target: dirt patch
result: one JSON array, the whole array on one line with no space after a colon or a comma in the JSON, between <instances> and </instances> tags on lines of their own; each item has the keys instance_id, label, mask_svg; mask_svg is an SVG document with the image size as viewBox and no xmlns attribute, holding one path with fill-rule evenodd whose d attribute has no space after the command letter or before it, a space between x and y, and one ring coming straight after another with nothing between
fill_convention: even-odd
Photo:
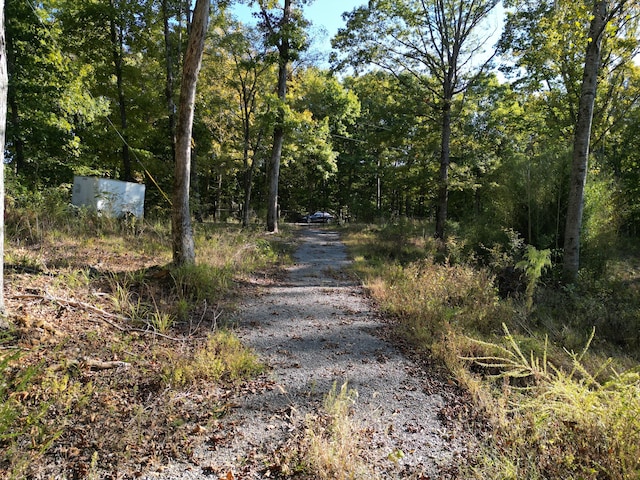
<instances>
[{"instance_id":1,"label":"dirt patch","mask_svg":"<svg viewBox=\"0 0 640 480\"><path fill-rule=\"evenodd\" d=\"M300 229L300 245L285 278L271 284L256 280L259 287L256 295L246 299L236 318L239 336L270 366L271 372L231 399L231 413L224 417L217 432L210 432L208 440L194 450L189 464L173 463L145 476L146 479L250 478L273 478L278 476L278 461L307 428L309 416L321 410L323 400L335 385L346 384L358 393L352 414L362 438L362 455L380 478L454 478L458 467L478 442L458 421L467 403L453 385L433 368L426 359L409 359L384 336L389 326L375 311L359 284L347 275L343 269L349 264L346 250L335 230L314 227Z\"/></svg>"}]
</instances>

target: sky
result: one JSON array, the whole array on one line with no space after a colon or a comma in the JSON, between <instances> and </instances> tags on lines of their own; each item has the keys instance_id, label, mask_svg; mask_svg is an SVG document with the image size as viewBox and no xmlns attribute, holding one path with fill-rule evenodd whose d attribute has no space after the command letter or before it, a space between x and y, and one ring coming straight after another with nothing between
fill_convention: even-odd
<instances>
[{"instance_id":1,"label":"sky","mask_svg":"<svg viewBox=\"0 0 640 480\"><path fill-rule=\"evenodd\" d=\"M312 45L315 50L328 53L331 49L330 40L337 33L338 29L344 27L345 23L342 19L342 13L351 11L360 6L368 4L368 0L315 0L312 4L304 7L305 17L312 22L314 29L314 40ZM245 5L235 4L232 10L239 20L245 23L254 23L255 21L251 15L251 9Z\"/></svg>"},{"instance_id":2,"label":"sky","mask_svg":"<svg viewBox=\"0 0 640 480\"><path fill-rule=\"evenodd\" d=\"M345 22L342 18L343 12L350 12L357 7L369 4L367 0L315 0L312 4L304 7L305 17L310 20L315 28L312 34L314 38L311 48L326 54L327 58L331 49L330 40L337 32L341 28L345 26ZM501 1L495 9L489 21L489 29L496 32L496 37L494 43L497 41L502 29L502 21L504 14L504 10ZM255 21L251 14L251 9L245 5L240 5L236 4L231 10L239 20L245 23L254 23Z\"/></svg>"}]
</instances>

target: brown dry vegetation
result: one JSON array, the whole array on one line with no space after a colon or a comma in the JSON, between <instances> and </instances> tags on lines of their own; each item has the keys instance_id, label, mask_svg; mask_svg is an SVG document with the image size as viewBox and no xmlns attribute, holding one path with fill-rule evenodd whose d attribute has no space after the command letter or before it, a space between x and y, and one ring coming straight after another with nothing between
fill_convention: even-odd
<instances>
[{"instance_id":1,"label":"brown dry vegetation","mask_svg":"<svg viewBox=\"0 0 640 480\"><path fill-rule=\"evenodd\" d=\"M167 458L188 459L195 443L220 435L219 419L230 407L228 400L235 389L251 388L251 379L264 368L225 327L226 315L246 286L242 279L247 272L272 266L279 258L271 244L258 233L250 233L233 226L198 226L196 267L171 268L169 232L165 224L118 222L82 212L73 218L25 210L8 212L5 293L9 327L0 331L0 478L132 478L165 463Z\"/></svg>"},{"instance_id":2,"label":"brown dry vegetation","mask_svg":"<svg viewBox=\"0 0 640 480\"><path fill-rule=\"evenodd\" d=\"M452 236L444 246L425 236L425 226L407 221L380 227L349 228L346 238L355 256L355 268L379 306L395 319L396 331L420 351L427 351L441 359L475 399L476 407L483 412L492 428L487 432L485 449L471 463L463 478L544 479L625 479L640 478L640 369L639 365L640 299L637 286L640 279L634 258L627 254L609 260L610 267L596 274L585 268L580 284L565 288L555 280L553 267L544 275L518 275L518 264L525 272L536 272L548 260L543 253L527 247L512 235L505 244L471 248ZM511 266L511 286L501 292L500 275Z\"/></svg>"}]
</instances>

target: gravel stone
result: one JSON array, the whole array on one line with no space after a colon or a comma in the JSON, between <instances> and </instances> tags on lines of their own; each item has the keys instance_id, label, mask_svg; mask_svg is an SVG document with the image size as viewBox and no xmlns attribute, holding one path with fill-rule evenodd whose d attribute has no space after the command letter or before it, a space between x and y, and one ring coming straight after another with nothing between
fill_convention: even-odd
<instances>
[{"instance_id":1,"label":"gravel stone","mask_svg":"<svg viewBox=\"0 0 640 480\"><path fill-rule=\"evenodd\" d=\"M381 478L404 478L419 479L455 477L456 468L477 445L477 439L457 421L442 421L442 411L452 404L463 402L457 389L439 375L432 375L420 359L410 359L382 335L389 325L378 314L358 283L343 271L349 262L346 249L337 232L325 227L308 227L299 230L300 243L285 279L262 287L258 295L247 299L237 314L238 333L243 342L254 350L270 368L263 387L238 394L231 412L221 420L227 433L219 442L208 442L194 452L192 464L172 464L144 477L148 479L175 479L232 478L244 479L274 478L274 473L265 467L275 451L305 429L307 415L320 411L324 399L334 385L340 386L347 381L348 388L357 390L357 399L353 408L353 417L368 438L364 456Z\"/></svg>"}]
</instances>

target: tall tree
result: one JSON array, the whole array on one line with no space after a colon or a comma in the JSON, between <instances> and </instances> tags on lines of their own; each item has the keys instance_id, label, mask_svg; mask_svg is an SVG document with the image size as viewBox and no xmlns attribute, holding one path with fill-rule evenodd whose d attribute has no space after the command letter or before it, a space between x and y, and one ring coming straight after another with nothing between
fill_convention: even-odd
<instances>
[{"instance_id":1,"label":"tall tree","mask_svg":"<svg viewBox=\"0 0 640 480\"><path fill-rule=\"evenodd\" d=\"M163 85L164 50L162 46L162 22L152 0L111 0L103 2L94 2L90 0L55 0L56 9L51 14L62 31L58 41L69 56L86 65L94 80L87 87L92 97L109 103L110 110L107 129L105 123L95 124L85 131L83 139L89 148L84 152L84 160L96 174L107 174L124 179L139 178L136 160L151 156L150 151L166 158L170 139L163 121L166 117L165 103L156 101L162 97Z\"/></svg>"},{"instance_id":2,"label":"tall tree","mask_svg":"<svg viewBox=\"0 0 640 480\"><path fill-rule=\"evenodd\" d=\"M168 122L168 128L171 139L171 153L172 159L175 163L175 143L176 121L174 94L174 86L175 82L174 71L175 55L172 55L176 49L172 45L170 22L171 18L169 0L162 0L161 6L161 10L163 22L163 29L165 52L165 69L166 73L165 84L165 99L167 104Z\"/></svg>"},{"instance_id":3,"label":"tall tree","mask_svg":"<svg viewBox=\"0 0 640 480\"><path fill-rule=\"evenodd\" d=\"M298 69L292 77L291 88L291 113L292 119L288 132L292 141L285 144L284 160L288 168L282 172L283 187L287 190L281 195L284 209L296 211L308 211L325 210L336 207L337 171L337 158L340 151L341 141L350 137L349 128L353 128L360 111L360 105L355 93L346 89L338 80L327 72L313 68Z\"/></svg>"},{"instance_id":4,"label":"tall tree","mask_svg":"<svg viewBox=\"0 0 640 480\"><path fill-rule=\"evenodd\" d=\"M359 7L348 15L346 28L340 31L333 41L333 46L341 51L343 63L378 66L396 74L407 72L413 75L427 91L437 99L435 106L439 110L441 135L439 161L439 181L435 236L440 239L444 238L448 204L452 105L455 96L465 91L485 68L491 56L478 59L483 56L488 33L482 41L479 32L483 23L497 4L498 0L370 0L368 6Z\"/></svg>"},{"instance_id":5,"label":"tall tree","mask_svg":"<svg viewBox=\"0 0 640 480\"><path fill-rule=\"evenodd\" d=\"M538 111L543 122L529 130L534 134L522 139L529 159L539 158L545 151L555 157L545 168L546 188L555 183L557 191L556 215L550 211L542 217L556 217L558 236L555 247L562 247L567 240L578 248L568 255L571 262L579 264L580 246L601 242L603 229L610 235L615 235L616 228L612 221L603 222L605 209L590 208L577 212L580 204L592 205L596 199L584 198L596 190L584 184L588 170L592 181L620 181L621 165L625 156L624 137L629 113L638 99L633 73L637 68L632 59L638 55L638 2L611 0L606 2L607 18L600 37L592 37L593 22L602 22L594 12L595 0L504 0L507 14L504 34L500 42L502 55L510 60L509 65L501 67L513 79L514 88L526 97L527 112ZM583 163L584 177L569 179L573 155L578 155L591 150L589 164ZM579 133L580 145L576 145L576 134L590 122L590 139ZM579 106L590 98L595 102L589 114ZM596 49L600 50L597 70L592 69ZM569 214L568 193L570 185L574 188ZM576 225L577 218L591 226L588 230ZM567 214L573 216L569 223L573 232L567 230ZM585 69L590 72L591 79L585 83ZM596 80L603 87L591 90ZM629 210L619 208L620 218ZM589 67L586 62L588 49L590 53ZM540 194L534 201L541 201Z\"/></svg>"},{"instance_id":6,"label":"tall tree","mask_svg":"<svg viewBox=\"0 0 640 480\"><path fill-rule=\"evenodd\" d=\"M209 18L209 0L197 0L193 15L187 48L184 59L176 131L176 158L172 214L172 228L173 262L177 265L190 264L195 263L195 252L189 202L192 133L195 105L197 79L201 66Z\"/></svg>"},{"instance_id":7,"label":"tall tree","mask_svg":"<svg viewBox=\"0 0 640 480\"><path fill-rule=\"evenodd\" d=\"M288 72L291 62L298 57L299 52L307 48L307 40L304 30L308 23L304 20L300 9L294 8L296 0L284 0L280 15L274 14L273 2L268 0L258 0L261 18L260 26L264 29L267 43L277 49L278 55L278 73L277 92L279 100L276 121L273 133L273 142L271 158L269 166L269 182L267 220L267 230L274 233L278 231L278 189L281 157L285 134L285 104L286 100ZM301 4L305 0L298 0Z\"/></svg>"},{"instance_id":8,"label":"tall tree","mask_svg":"<svg viewBox=\"0 0 640 480\"><path fill-rule=\"evenodd\" d=\"M563 272L566 280L573 283L577 278L580 262L580 234L582 223L584 200L584 191L587 177L589 150L594 107L602 55L602 41L607 25L612 18L624 10L626 0L621 0L613 3L608 0L595 0L593 6L585 56L583 77L576 124L574 132L574 142L567 215L565 232Z\"/></svg>"},{"instance_id":9,"label":"tall tree","mask_svg":"<svg viewBox=\"0 0 640 480\"><path fill-rule=\"evenodd\" d=\"M233 22L219 30L221 36L216 40L221 56L225 56L228 63L217 73L225 85L231 86L235 93L235 102L240 108L235 109L241 125L242 184L244 196L242 204L242 224L246 227L250 222L251 205L254 176L259 163L257 156L261 148L265 131L265 122L260 122L259 118L266 115L270 107L266 93L271 89L272 75L273 66L272 53L262 40L262 34L255 28Z\"/></svg>"},{"instance_id":10,"label":"tall tree","mask_svg":"<svg viewBox=\"0 0 640 480\"><path fill-rule=\"evenodd\" d=\"M131 158L129 148L127 129L127 114L126 101L123 83L123 71L125 56L125 38L123 21L124 15L116 0L110 0L110 5L111 9L109 23L109 28L114 72L116 80L120 125L123 138L121 149L122 166L121 179L127 181L132 181Z\"/></svg>"},{"instance_id":11,"label":"tall tree","mask_svg":"<svg viewBox=\"0 0 640 480\"><path fill-rule=\"evenodd\" d=\"M18 174L23 182L30 186L71 182L74 167L81 163L86 152L81 136L87 125L107 114L107 104L100 96L92 97L87 91L94 81L92 67L78 55L67 55L65 47L68 39L63 32L63 25L54 17L62 13L54 9L50 1L34 3L11 1L6 3L5 14L5 31L9 84L7 104L8 112L6 136L7 158L14 173Z\"/></svg>"},{"instance_id":12,"label":"tall tree","mask_svg":"<svg viewBox=\"0 0 640 480\"><path fill-rule=\"evenodd\" d=\"M2 165L0 165L0 212L4 212L4 195L5 191L4 182L4 154L6 123L7 105L8 79L4 21L4 0L0 0L0 149L2 161ZM0 315L4 315L5 310L4 293L4 218L4 213L0 219Z\"/></svg>"},{"instance_id":13,"label":"tall tree","mask_svg":"<svg viewBox=\"0 0 640 480\"><path fill-rule=\"evenodd\" d=\"M349 209L349 214L363 220L369 221L382 216L413 214L424 216L434 198L430 193L438 187L433 180L437 175L437 167L434 172L433 153L439 146L437 119L425 118L425 113L432 111L426 107L418 90L409 87L413 78L408 74L394 75L386 71L375 71L356 77L349 77L344 80L346 87L356 95L361 105L358 121L349 130L349 138L334 137L334 140L340 140L338 161L337 198L340 205Z\"/></svg>"}]
</instances>

